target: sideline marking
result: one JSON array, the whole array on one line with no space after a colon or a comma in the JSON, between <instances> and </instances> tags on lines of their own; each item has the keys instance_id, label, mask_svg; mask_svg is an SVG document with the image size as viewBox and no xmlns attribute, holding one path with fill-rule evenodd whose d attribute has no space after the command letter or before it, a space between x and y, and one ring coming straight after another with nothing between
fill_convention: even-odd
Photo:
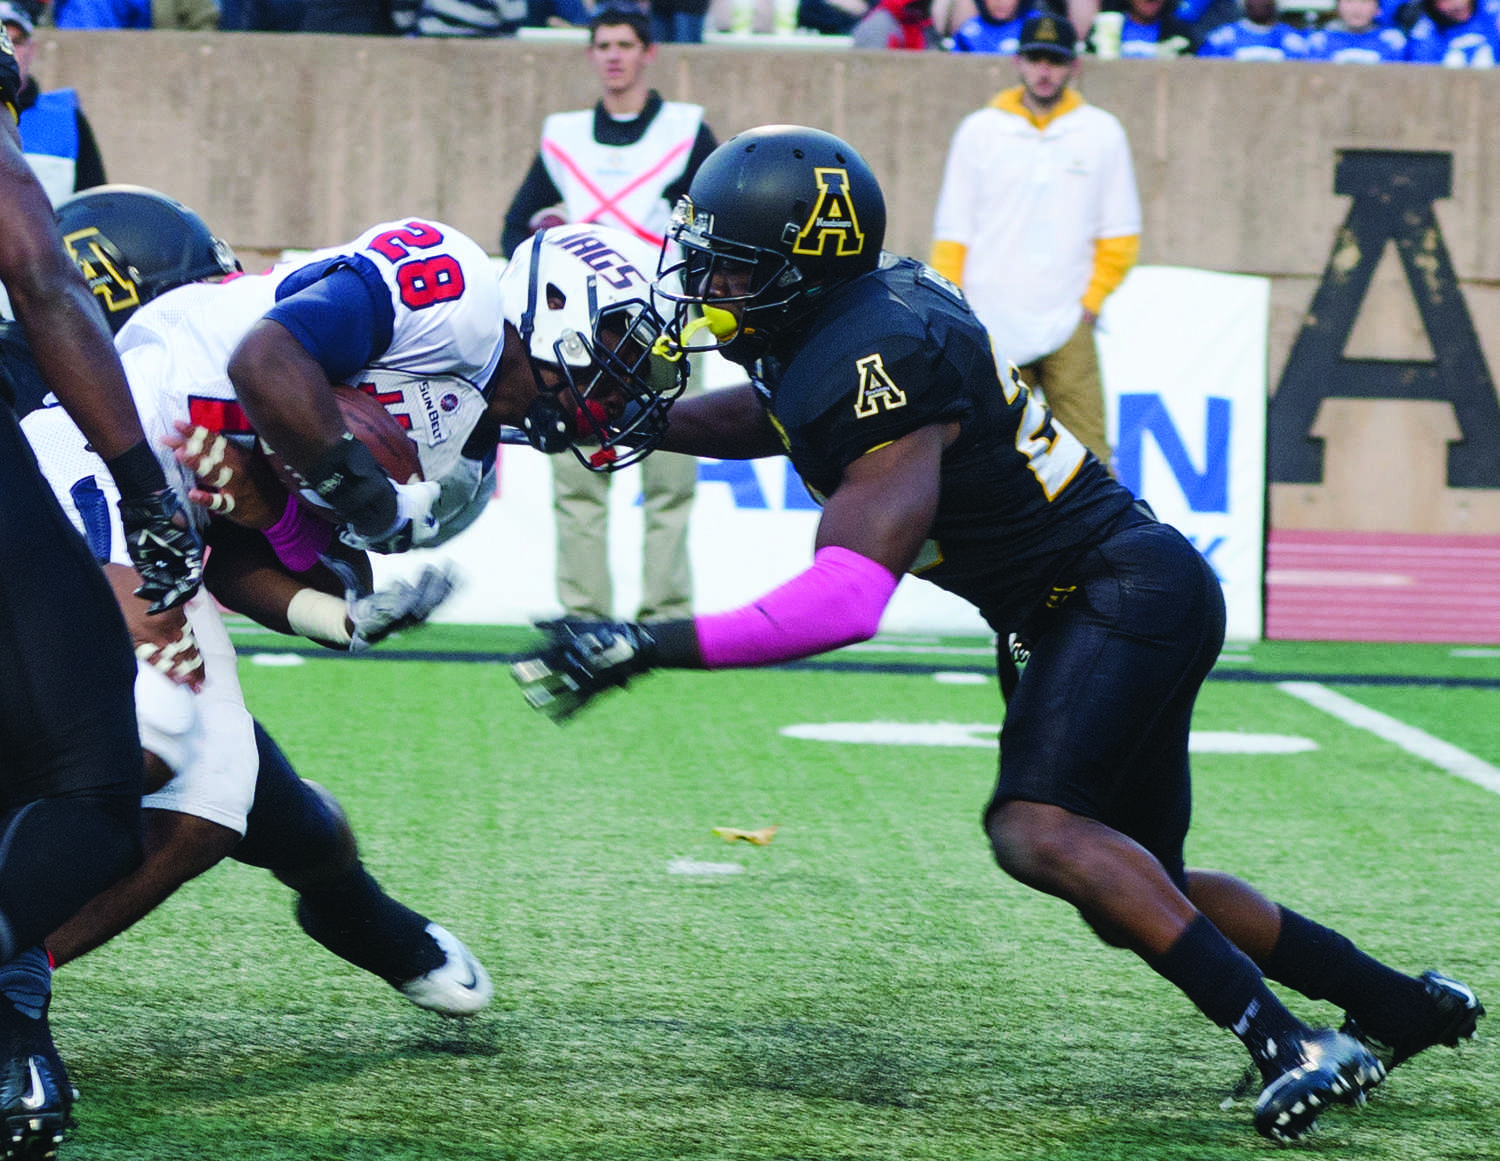
<instances>
[{"instance_id":1,"label":"sideline marking","mask_svg":"<svg viewBox=\"0 0 1500 1161\"><path fill-rule=\"evenodd\" d=\"M1310 682L1289 681L1279 683L1278 688L1356 728L1362 729L1449 773L1500 795L1500 769L1454 745L1353 700L1320 684Z\"/></svg>"},{"instance_id":2,"label":"sideline marking","mask_svg":"<svg viewBox=\"0 0 1500 1161\"><path fill-rule=\"evenodd\" d=\"M741 863L720 863L695 860L680 856L668 862L667 867L668 874L699 876L730 875L743 873L745 869Z\"/></svg>"},{"instance_id":3,"label":"sideline marking","mask_svg":"<svg viewBox=\"0 0 1500 1161\"><path fill-rule=\"evenodd\" d=\"M307 658L300 653L282 652L261 652L249 655L250 664L259 666L283 668L300 666L306 663Z\"/></svg>"},{"instance_id":4,"label":"sideline marking","mask_svg":"<svg viewBox=\"0 0 1500 1161\"><path fill-rule=\"evenodd\" d=\"M994 748L1000 727L994 724L872 721L865 722L806 723L787 726L777 731L783 736L812 741L858 744ZM1194 731L1190 737L1190 751L1196 753L1282 754L1308 752L1318 748L1313 740L1293 736L1253 733Z\"/></svg>"},{"instance_id":5,"label":"sideline marking","mask_svg":"<svg viewBox=\"0 0 1500 1161\"><path fill-rule=\"evenodd\" d=\"M979 671L939 671L932 675L935 682L939 684L962 685L988 685L996 679L990 674Z\"/></svg>"}]
</instances>

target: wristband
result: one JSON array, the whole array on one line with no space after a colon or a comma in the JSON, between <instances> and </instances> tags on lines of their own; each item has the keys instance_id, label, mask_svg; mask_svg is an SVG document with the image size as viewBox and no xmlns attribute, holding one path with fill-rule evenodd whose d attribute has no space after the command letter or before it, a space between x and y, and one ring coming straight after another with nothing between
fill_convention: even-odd
<instances>
[{"instance_id":1,"label":"wristband","mask_svg":"<svg viewBox=\"0 0 1500 1161\"><path fill-rule=\"evenodd\" d=\"M160 463L144 438L115 457L105 462L118 488L123 500L137 500L165 490L168 486Z\"/></svg>"},{"instance_id":2,"label":"wristband","mask_svg":"<svg viewBox=\"0 0 1500 1161\"><path fill-rule=\"evenodd\" d=\"M333 525L311 513L299 500L296 494L290 494L281 518L263 531L281 563L295 572L304 572L318 563L320 555L329 548L333 535Z\"/></svg>"},{"instance_id":3,"label":"wristband","mask_svg":"<svg viewBox=\"0 0 1500 1161\"><path fill-rule=\"evenodd\" d=\"M348 604L345 600L311 588L302 588L294 595L288 605L286 616L290 627L298 635L320 642L346 646L351 642L351 634L347 625Z\"/></svg>"}]
</instances>

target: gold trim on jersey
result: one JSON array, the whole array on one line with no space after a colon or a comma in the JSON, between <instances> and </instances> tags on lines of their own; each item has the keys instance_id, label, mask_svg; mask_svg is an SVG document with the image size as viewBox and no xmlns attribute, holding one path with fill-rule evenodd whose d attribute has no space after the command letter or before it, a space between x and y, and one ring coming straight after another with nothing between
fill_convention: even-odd
<instances>
[{"instance_id":1,"label":"gold trim on jersey","mask_svg":"<svg viewBox=\"0 0 1500 1161\"><path fill-rule=\"evenodd\" d=\"M905 406L908 401L906 395L896 384L884 367L882 355L878 352L857 360L856 366L859 378L854 408L856 416L860 418L870 418L876 416L882 409L889 411Z\"/></svg>"}]
</instances>

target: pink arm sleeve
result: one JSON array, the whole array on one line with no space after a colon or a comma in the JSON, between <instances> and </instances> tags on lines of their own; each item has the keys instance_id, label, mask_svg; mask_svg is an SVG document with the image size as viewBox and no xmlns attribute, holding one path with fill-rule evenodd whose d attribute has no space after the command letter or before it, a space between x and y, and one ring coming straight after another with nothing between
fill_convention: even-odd
<instances>
[{"instance_id":1,"label":"pink arm sleeve","mask_svg":"<svg viewBox=\"0 0 1500 1161\"><path fill-rule=\"evenodd\" d=\"M333 530L332 525L307 511L294 493L289 496L287 505L281 517L276 523L265 529L264 533L282 564L295 572L303 572L317 564L319 556L331 543Z\"/></svg>"},{"instance_id":2,"label":"pink arm sleeve","mask_svg":"<svg viewBox=\"0 0 1500 1161\"><path fill-rule=\"evenodd\" d=\"M873 637L899 579L875 561L842 547L830 546L816 551L813 566L785 584L739 610L696 617L694 623L704 667L708 669L768 665L812 655Z\"/></svg>"}]
</instances>

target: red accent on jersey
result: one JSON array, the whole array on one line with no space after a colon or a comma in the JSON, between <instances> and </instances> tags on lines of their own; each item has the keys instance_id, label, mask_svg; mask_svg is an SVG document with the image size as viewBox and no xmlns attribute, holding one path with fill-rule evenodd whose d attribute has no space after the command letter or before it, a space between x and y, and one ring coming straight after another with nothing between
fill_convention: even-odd
<instances>
[{"instance_id":1,"label":"red accent on jersey","mask_svg":"<svg viewBox=\"0 0 1500 1161\"><path fill-rule=\"evenodd\" d=\"M230 434L251 434L253 429L238 401L216 399L193 396L188 399L188 421L212 431Z\"/></svg>"},{"instance_id":2,"label":"red accent on jersey","mask_svg":"<svg viewBox=\"0 0 1500 1161\"><path fill-rule=\"evenodd\" d=\"M395 410L391 408L404 406L405 401L404 394L399 391L379 392L372 383L365 382L354 385L361 391L369 395L382 405L404 430L412 430L412 421L410 416L405 410Z\"/></svg>"},{"instance_id":3,"label":"red accent on jersey","mask_svg":"<svg viewBox=\"0 0 1500 1161\"><path fill-rule=\"evenodd\" d=\"M398 263L410 256L410 249L429 249L442 244L443 234L420 221L410 221L404 228L388 231L375 237L367 247L393 263Z\"/></svg>"}]
</instances>

